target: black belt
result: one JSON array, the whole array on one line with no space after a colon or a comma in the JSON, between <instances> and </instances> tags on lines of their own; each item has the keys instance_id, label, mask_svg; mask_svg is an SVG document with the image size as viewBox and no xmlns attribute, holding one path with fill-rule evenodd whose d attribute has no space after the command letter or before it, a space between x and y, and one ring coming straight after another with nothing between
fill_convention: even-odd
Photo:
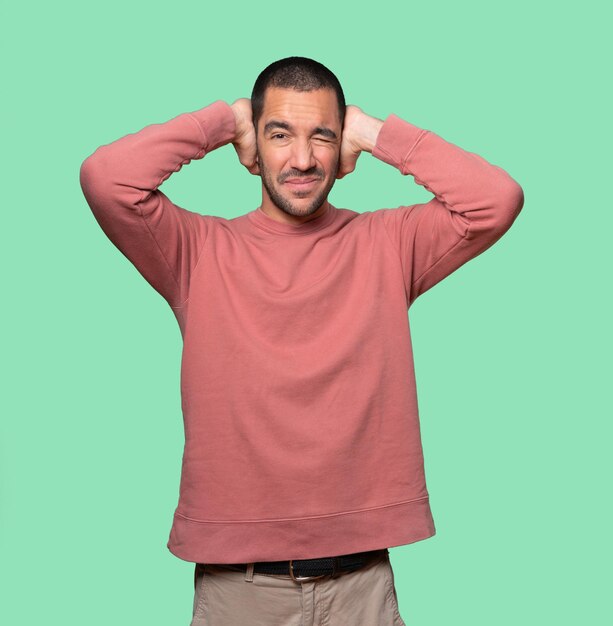
<instances>
[{"instance_id":1,"label":"black belt","mask_svg":"<svg viewBox=\"0 0 613 626\"><path fill-rule=\"evenodd\" d=\"M295 582L303 582L328 576L333 578L345 573L357 570L383 557L388 554L388 548L339 556L308 559L296 559L284 561L254 562L254 573L278 575L289 575ZM211 564L216 567L220 567L245 572L249 564L245 563L237 563L235 564Z\"/></svg>"}]
</instances>

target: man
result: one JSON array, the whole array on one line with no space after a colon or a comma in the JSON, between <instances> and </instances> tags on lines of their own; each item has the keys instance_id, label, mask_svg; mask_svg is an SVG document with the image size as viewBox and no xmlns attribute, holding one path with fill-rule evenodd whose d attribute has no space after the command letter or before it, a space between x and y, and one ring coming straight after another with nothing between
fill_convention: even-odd
<instances>
[{"instance_id":1,"label":"man","mask_svg":"<svg viewBox=\"0 0 613 626\"><path fill-rule=\"evenodd\" d=\"M169 551L196 566L192 625L284 624L288 623L381 626L401 623L388 548L425 539L435 534L425 479L407 310L418 296L495 243L509 229L524 204L522 188L500 167L392 114L382 121L345 102L339 80L320 63L299 56L273 62L258 76L250 99L240 98L230 105L220 100L161 124L153 124L98 149L81 165L80 183L94 216L109 238L171 306L184 338L181 379L185 440L179 500L168 542ZM158 188L174 171L231 142L242 164L262 181L261 205L233 220L192 212L176 205ZM358 212L333 206L327 197L336 180L352 172L363 150L408 175L435 195L428 203Z\"/></svg>"}]
</instances>

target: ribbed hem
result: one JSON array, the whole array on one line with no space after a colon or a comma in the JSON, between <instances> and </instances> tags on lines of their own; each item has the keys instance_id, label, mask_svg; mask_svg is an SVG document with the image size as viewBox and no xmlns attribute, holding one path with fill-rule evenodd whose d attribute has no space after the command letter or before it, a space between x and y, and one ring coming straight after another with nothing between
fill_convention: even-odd
<instances>
[{"instance_id":1,"label":"ribbed hem","mask_svg":"<svg viewBox=\"0 0 613 626\"><path fill-rule=\"evenodd\" d=\"M378 134L376 143L372 151L372 156L397 168L403 173L407 173L407 162L411 154L423 136L431 131L417 127L394 114L390 114L386 119Z\"/></svg>"},{"instance_id":2,"label":"ribbed hem","mask_svg":"<svg viewBox=\"0 0 613 626\"><path fill-rule=\"evenodd\" d=\"M204 133L206 144L206 151L209 152L223 145L230 143L234 138L236 131L236 120L234 114L230 105L222 100L218 100L205 107L189 113L197 121Z\"/></svg>"},{"instance_id":3,"label":"ribbed hem","mask_svg":"<svg viewBox=\"0 0 613 626\"><path fill-rule=\"evenodd\" d=\"M189 519L176 511L167 547L172 554L185 561L204 563L242 563L315 558L342 555L403 545L426 539L436 534L428 497L421 499L367 510L317 517L263 521L229 522L201 521Z\"/></svg>"}]
</instances>

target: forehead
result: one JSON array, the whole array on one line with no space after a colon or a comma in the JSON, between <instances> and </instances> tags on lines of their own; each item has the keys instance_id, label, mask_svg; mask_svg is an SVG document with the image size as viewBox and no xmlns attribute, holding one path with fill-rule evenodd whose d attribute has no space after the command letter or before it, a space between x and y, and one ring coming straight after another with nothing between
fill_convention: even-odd
<instances>
[{"instance_id":1,"label":"forehead","mask_svg":"<svg viewBox=\"0 0 613 626\"><path fill-rule=\"evenodd\" d=\"M340 120L338 110L338 103L335 91L331 89L319 89L307 92L275 87L269 87L265 92L262 119L264 124L272 119L288 122L292 124L323 125L340 128Z\"/></svg>"}]
</instances>

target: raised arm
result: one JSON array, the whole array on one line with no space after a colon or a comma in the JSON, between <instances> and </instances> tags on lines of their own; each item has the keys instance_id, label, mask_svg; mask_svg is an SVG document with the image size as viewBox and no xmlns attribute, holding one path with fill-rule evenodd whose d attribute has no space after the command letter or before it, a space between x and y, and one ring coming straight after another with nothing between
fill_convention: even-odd
<instances>
[{"instance_id":1,"label":"raised arm","mask_svg":"<svg viewBox=\"0 0 613 626\"><path fill-rule=\"evenodd\" d=\"M360 151L369 151L378 159L394 166L404 175L412 175L415 181L436 196L427 203L382 210L376 212L383 222L398 253L402 266L408 307L420 295L464 264L490 247L508 230L523 207L524 197L522 188L507 172L474 153L466 151L429 130L422 129L390 113L384 122L365 114L357 107L348 107L343 134L345 146L343 171L347 173L353 170Z\"/></svg>"},{"instance_id":2,"label":"raised arm","mask_svg":"<svg viewBox=\"0 0 613 626\"><path fill-rule=\"evenodd\" d=\"M168 302L173 308L180 307L187 298L191 273L195 267L214 217L189 211L174 204L158 187L173 173L192 160L200 159L213 150L234 140L236 133L236 118L230 105L220 99L197 111L181 114L166 122L148 125L141 130L99 147L82 164L80 170L80 183L86 199L99 225L111 241L133 264L144 277Z\"/></svg>"}]
</instances>

